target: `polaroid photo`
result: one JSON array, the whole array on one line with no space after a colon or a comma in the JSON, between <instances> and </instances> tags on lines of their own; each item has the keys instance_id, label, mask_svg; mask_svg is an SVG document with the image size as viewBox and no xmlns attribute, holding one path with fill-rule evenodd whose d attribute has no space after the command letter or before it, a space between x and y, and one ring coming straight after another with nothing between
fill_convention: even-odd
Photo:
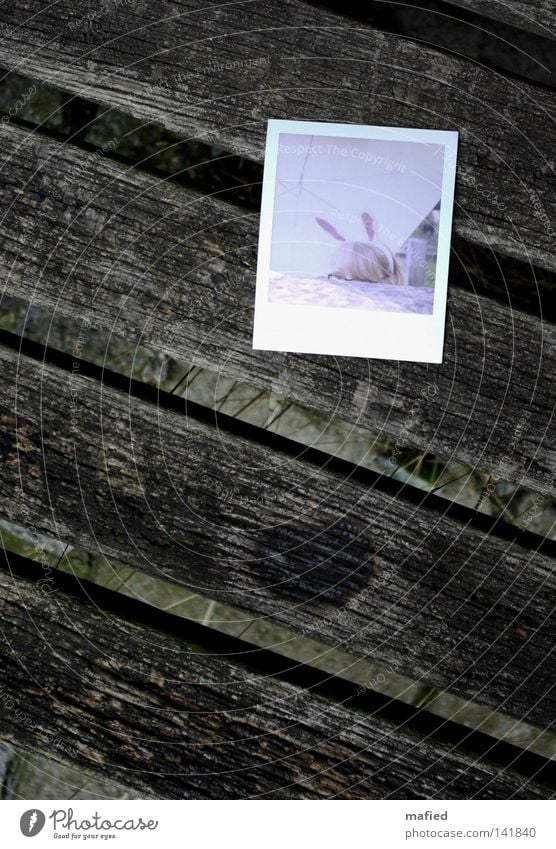
<instances>
[{"instance_id":1,"label":"polaroid photo","mask_svg":"<svg viewBox=\"0 0 556 849\"><path fill-rule=\"evenodd\" d=\"M438 363L442 361L458 132L270 119L267 135L258 256L253 349Z\"/></svg>"}]
</instances>

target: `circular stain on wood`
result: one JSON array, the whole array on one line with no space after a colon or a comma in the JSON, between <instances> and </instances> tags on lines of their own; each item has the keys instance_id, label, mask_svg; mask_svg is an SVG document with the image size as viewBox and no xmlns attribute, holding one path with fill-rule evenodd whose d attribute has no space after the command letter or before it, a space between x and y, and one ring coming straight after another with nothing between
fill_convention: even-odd
<instances>
[{"instance_id":1,"label":"circular stain on wood","mask_svg":"<svg viewBox=\"0 0 556 849\"><path fill-rule=\"evenodd\" d=\"M343 602L364 588L373 572L373 553L365 536L349 520L341 519L336 522L325 526L305 525L281 526L269 531L258 546L254 572L259 583L281 597L298 602Z\"/></svg>"}]
</instances>

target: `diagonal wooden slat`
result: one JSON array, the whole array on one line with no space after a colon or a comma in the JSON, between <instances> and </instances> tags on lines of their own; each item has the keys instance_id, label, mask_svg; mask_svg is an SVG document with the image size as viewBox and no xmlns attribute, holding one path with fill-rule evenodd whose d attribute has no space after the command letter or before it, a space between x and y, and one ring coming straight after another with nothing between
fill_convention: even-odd
<instances>
[{"instance_id":1,"label":"diagonal wooden slat","mask_svg":"<svg viewBox=\"0 0 556 849\"><path fill-rule=\"evenodd\" d=\"M208 653L189 639L175 622L176 635L169 630L169 615L155 628L133 604L134 617L106 607L107 592L102 600L103 609L49 585L48 591L24 577L7 574L5 561L0 570L0 621L5 650L0 661L3 706L0 734L12 744L69 760L99 777L122 782L138 792L163 798L291 798L295 799L452 798L550 798L553 792L542 763L528 766L525 776L484 756L462 750L351 700L345 705L284 679L262 674L253 651L226 657L215 647ZM516 765L528 758L516 753Z\"/></svg>"},{"instance_id":2,"label":"diagonal wooden slat","mask_svg":"<svg viewBox=\"0 0 556 849\"><path fill-rule=\"evenodd\" d=\"M258 217L214 197L206 197L103 158L13 127L0 127L4 163L0 171L1 224L3 235L0 258L4 291L74 319L85 357L89 329L105 329L283 396L397 439L399 446L415 446L447 460L453 458L503 478L552 495L556 455L553 424L556 359L554 327L501 304L454 288L450 288L444 361L441 366L253 351L251 345Z\"/></svg>"},{"instance_id":3,"label":"diagonal wooden slat","mask_svg":"<svg viewBox=\"0 0 556 849\"><path fill-rule=\"evenodd\" d=\"M0 470L0 513L152 574L173 580L213 598L371 660L389 669L546 728L554 718L553 666L555 578L549 556L522 546L523 532L512 528L502 537L470 522L470 511L446 512L446 503L436 498L424 500L404 488L383 490L374 474L357 475L353 468L307 450L296 457L297 446L268 434L268 445L256 443L242 425L221 419L217 429L193 408L184 416L183 400L123 380L103 383L82 373L87 365L62 356L68 371L0 347L0 363L6 376L0 388L0 440L4 461Z\"/></svg>"},{"instance_id":4,"label":"diagonal wooden slat","mask_svg":"<svg viewBox=\"0 0 556 849\"><path fill-rule=\"evenodd\" d=\"M227 150L261 161L267 119L278 117L460 130L458 190L454 224L457 233L480 244L547 268L554 268L554 229L549 225L554 208L554 185L550 133L556 102L556 95L546 88L512 80L461 57L446 54L296 0L199 3L195 0L159 0L154 17L137 6L125 4L97 13L86 0L62 0L46 5L36 0L0 5L0 24L5 27L0 47L0 61L7 69L53 83L69 91L118 108L145 121L159 123L183 135L205 139Z\"/></svg>"}]
</instances>

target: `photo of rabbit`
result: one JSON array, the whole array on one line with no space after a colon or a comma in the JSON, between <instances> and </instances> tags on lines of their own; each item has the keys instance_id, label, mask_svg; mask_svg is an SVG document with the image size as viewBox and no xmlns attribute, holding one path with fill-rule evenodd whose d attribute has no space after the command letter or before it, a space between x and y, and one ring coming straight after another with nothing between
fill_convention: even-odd
<instances>
[{"instance_id":1,"label":"photo of rabbit","mask_svg":"<svg viewBox=\"0 0 556 849\"><path fill-rule=\"evenodd\" d=\"M358 139L284 133L279 136L274 198L268 297L270 302L322 307L425 314L433 312L443 162L438 145L405 141Z\"/></svg>"},{"instance_id":2,"label":"photo of rabbit","mask_svg":"<svg viewBox=\"0 0 556 849\"><path fill-rule=\"evenodd\" d=\"M373 217L367 211L361 214L362 224L367 235L368 241L348 241L337 230L333 225L324 219L315 216L315 220L323 230L335 239L343 243L336 253L333 262L334 269L328 274L328 279L337 279L349 281L355 280L364 282L399 285L404 285L403 273L398 262L388 246L375 240L375 233Z\"/></svg>"},{"instance_id":3,"label":"photo of rabbit","mask_svg":"<svg viewBox=\"0 0 556 849\"><path fill-rule=\"evenodd\" d=\"M257 349L407 359L428 362L441 362L446 300L457 143L457 132L272 119L268 121L259 239L253 343Z\"/></svg>"}]
</instances>

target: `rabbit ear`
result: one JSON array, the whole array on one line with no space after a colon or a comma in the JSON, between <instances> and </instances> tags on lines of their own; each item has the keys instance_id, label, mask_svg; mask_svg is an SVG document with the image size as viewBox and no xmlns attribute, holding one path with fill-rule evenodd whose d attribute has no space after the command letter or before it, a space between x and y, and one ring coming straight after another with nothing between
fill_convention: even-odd
<instances>
[{"instance_id":1,"label":"rabbit ear","mask_svg":"<svg viewBox=\"0 0 556 849\"><path fill-rule=\"evenodd\" d=\"M361 216L364 227L368 237L370 241L373 241L375 233L374 232L374 224L373 219L369 213L365 212Z\"/></svg>"},{"instance_id":2,"label":"rabbit ear","mask_svg":"<svg viewBox=\"0 0 556 849\"><path fill-rule=\"evenodd\" d=\"M340 241L345 241L345 238L339 234L337 230L330 223L323 219L315 216L315 220L320 226L323 229L330 235L334 238Z\"/></svg>"}]
</instances>

